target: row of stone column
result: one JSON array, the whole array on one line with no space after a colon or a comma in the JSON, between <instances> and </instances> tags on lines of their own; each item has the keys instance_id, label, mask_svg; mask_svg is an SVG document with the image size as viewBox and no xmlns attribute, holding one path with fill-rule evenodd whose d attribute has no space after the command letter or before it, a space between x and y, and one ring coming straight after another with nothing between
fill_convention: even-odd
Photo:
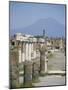
<instances>
[{"instance_id":1,"label":"row of stone column","mask_svg":"<svg viewBox=\"0 0 68 90\"><path fill-rule=\"evenodd\" d=\"M24 58L25 62L24 60L24 76L21 77L24 77L24 82L23 82L25 87L30 87L32 85L32 81L34 81L38 80L39 76L40 75L44 75L47 71L47 61L46 57L45 52L41 51L43 52L40 52L40 59L39 63L40 61L40 65L39 67L38 63L35 57L34 58L35 60L32 61L31 59L30 61L28 57L25 61L25 58L28 54L29 52L31 54L32 49L30 52L30 50L26 51L28 50L25 50L25 46L27 49L27 44L25 45L24 43L24 47L20 47L19 48L17 52L17 50L13 51L12 52L11 56L12 54L11 58L12 56L11 61L13 61L9 63L13 63L11 65L11 67L15 67L10 69L12 70L11 75L10 77L12 78L11 82L13 85L13 82L19 84L19 80L18 82L19 78L19 65L18 67L19 62L18 61L22 59L20 58ZM27 51L28 52L27 55L23 52L25 51L26 52ZM16 79L13 78L16 77ZM11 85L12 87L14 86L12 85ZM30 47L29 45L28 47ZM22 48L22 50L20 49Z\"/></svg>"},{"instance_id":2,"label":"row of stone column","mask_svg":"<svg viewBox=\"0 0 68 90\"><path fill-rule=\"evenodd\" d=\"M33 58L36 58L36 49L33 48L35 48L33 43L29 43L28 42L24 43L21 43L20 47L18 48L19 56L19 63L26 61L24 60L28 61L26 60L31 61L32 57L32 52L33 54Z\"/></svg>"},{"instance_id":3,"label":"row of stone column","mask_svg":"<svg viewBox=\"0 0 68 90\"><path fill-rule=\"evenodd\" d=\"M40 64L40 69L39 69L37 61L34 62L30 61L25 61L24 66L24 86L26 87L30 87L32 84L32 82L39 80L39 75L45 75L47 71L47 60L45 54L46 53L42 54L41 53Z\"/></svg>"}]
</instances>

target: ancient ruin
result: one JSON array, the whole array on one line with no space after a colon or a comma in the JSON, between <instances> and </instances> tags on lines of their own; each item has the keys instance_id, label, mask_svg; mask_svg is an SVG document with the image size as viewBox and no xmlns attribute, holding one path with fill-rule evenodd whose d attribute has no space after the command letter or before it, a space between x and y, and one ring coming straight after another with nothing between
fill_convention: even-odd
<instances>
[{"instance_id":1,"label":"ancient ruin","mask_svg":"<svg viewBox=\"0 0 68 90\"><path fill-rule=\"evenodd\" d=\"M17 86L18 88L18 86L21 87L20 84L22 84L22 87L28 87L32 86L32 82L37 81L39 80L39 76L42 75L46 75L48 71L48 66L47 68L48 64L47 66L48 62L48 53L50 49L52 54L53 53L54 53L56 47L60 48L58 49L62 49L64 48L63 45L62 41L60 38L59 42L56 42L58 41L54 39L50 40L48 39L46 40L45 36L41 37L36 37L31 35L21 34L23 33L18 33L16 34L11 38L10 43L10 71L11 71L10 75L11 79L10 78L10 83L15 82L16 82ZM21 83L19 79L20 75L24 78L23 79ZM16 88L12 83L10 87L13 88L15 87ZM58 44L56 43L60 43Z\"/></svg>"}]
</instances>

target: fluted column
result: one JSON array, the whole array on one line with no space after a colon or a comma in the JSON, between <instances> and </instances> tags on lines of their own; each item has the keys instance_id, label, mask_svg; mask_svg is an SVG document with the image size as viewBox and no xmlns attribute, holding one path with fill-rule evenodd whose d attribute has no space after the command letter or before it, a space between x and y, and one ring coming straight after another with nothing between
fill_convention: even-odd
<instances>
[{"instance_id":1,"label":"fluted column","mask_svg":"<svg viewBox=\"0 0 68 90\"><path fill-rule=\"evenodd\" d=\"M25 47L26 49L25 44L23 41L22 46L22 60L24 63L25 59Z\"/></svg>"},{"instance_id":2,"label":"fluted column","mask_svg":"<svg viewBox=\"0 0 68 90\"><path fill-rule=\"evenodd\" d=\"M29 45L28 50L29 48L28 52L28 57L30 62L31 60L31 43L29 43Z\"/></svg>"},{"instance_id":3,"label":"fluted column","mask_svg":"<svg viewBox=\"0 0 68 90\"><path fill-rule=\"evenodd\" d=\"M26 55L25 53L26 57L25 59L28 61L29 58L28 53L29 53L28 48L28 43L26 43Z\"/></svg>"},{"instance_id":4,"label":"fluted column","mask_svg":"<svg viewBox=\"0 0 68 90\"><path fill-rule=\"evenodd\" d=\"M33 42L31 45L31 49L33 52Z\"/></svg>"},{"instance_id":5,"label":"fluted column","mask_svg":"<svg viewBox=\"0 0 68 90\"><path fill-rule=\"evenodd\" d=\"M20 41L18 49L19 57L19 62L20 64L22 60L22 56L21 52L22 54L21 49L21 43Z\"/></svg>"},{"instance_id":6,"label":"fluted column","mask_svg":"<svg viewBox=\"0 0 68 90\"><path fill-rule=\"evenodd\" d=\"M31 43L31 59L33 59L33 43Z\"/></svg>"},{"instance_id":7,"label":"fluted column","mask_svg":"<svg viewBox=\"0 0 68 90\"><path fill-rule=\"evenodd\" d=\"M34 54L34 58L36 58L36 44L35 42L33 48L34 52L33 50Z\"/></svg>"}]
</instances>

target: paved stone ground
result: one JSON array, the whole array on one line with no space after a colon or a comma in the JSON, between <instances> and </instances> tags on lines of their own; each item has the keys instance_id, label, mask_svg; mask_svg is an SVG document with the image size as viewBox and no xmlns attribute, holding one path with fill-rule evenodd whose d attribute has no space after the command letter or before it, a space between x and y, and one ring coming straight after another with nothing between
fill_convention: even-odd
<instances>
[{"instance_id":1,"label":"paved stone ground","mask_svg":"<svg viewBox=\"0 0 68 90\"><path fill-rule=\"evenodd\" d=\"M64 72L65 68L65 57L63 52L57 51L56 51L53 56L53 57L48 60L48 68L49 72L51 69L52 71L55 70L63 70ZM65 85L65 76L57 75L48 75L44 77L39 77L40 82L36 83L34 83L34 86L48 86L61 85Z\"/></svg>"},{"instance_id":2,"label":"paved stone ground","mask_svg":"<svg viewBox=\"0 0 68 90\"><path fill-rule=\"evenodd\" d=\"M60 51L56 51L56 53L55 51L53 57L48 60L48 70L63 70L64 72L65 68L65 58L64 53Z\"/></svg>"},{"instance_id":3,"label":"paved stone ground","mask_svg":"<svg viewBox=\"0 0 68 90\"><path fill-rule=\"evenodd\" d=\"M40 82L36 83L34 83L34 86L48 86L61 85L65 85L65 76L56 75L53 75L49 76L41 77L39 78Z\"/></svg>"}]
</instances>

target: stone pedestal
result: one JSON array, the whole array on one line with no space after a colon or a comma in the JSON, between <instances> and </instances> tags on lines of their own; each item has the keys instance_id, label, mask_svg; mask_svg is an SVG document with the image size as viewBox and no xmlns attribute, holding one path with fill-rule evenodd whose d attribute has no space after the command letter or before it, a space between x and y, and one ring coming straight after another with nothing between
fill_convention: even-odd
<instances>
[{"instance_id":1,"label":"stone pedestal","mask_svg":"<svg viewBox=\"0 0 68 90\"><path fill-rule=\"evenodd\" d=\"M31 87L32 85L32 62L30 61L25 61L24 66L24 87Z\"/></svg>"}]
</instances>

